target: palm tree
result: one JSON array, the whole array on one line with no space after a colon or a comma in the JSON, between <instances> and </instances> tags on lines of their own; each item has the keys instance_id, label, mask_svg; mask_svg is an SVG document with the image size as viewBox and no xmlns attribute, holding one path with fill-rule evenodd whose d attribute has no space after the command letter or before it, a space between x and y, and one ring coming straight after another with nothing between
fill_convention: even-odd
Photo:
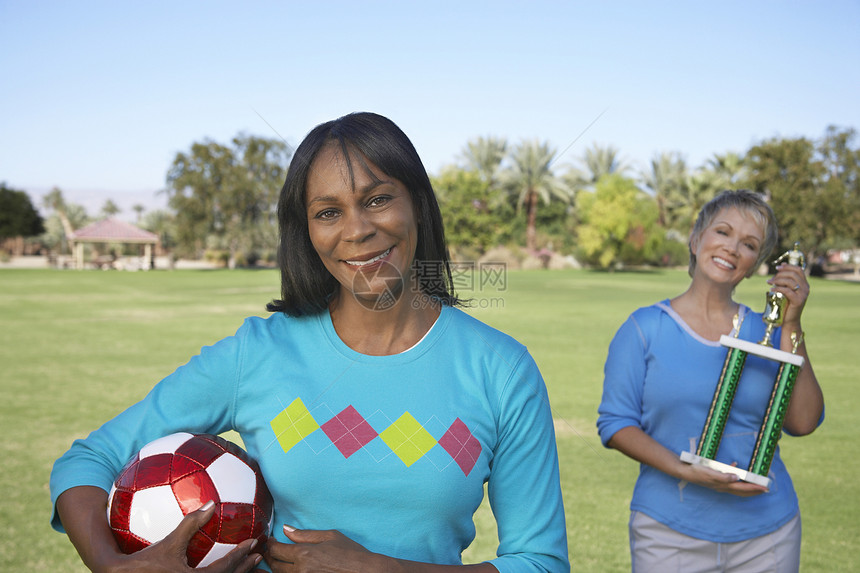
<instances>
[{"instance_id":1,"label":"palm tree","mask_svg":"<svg viewBox=\"0 0 860 573\"><path fill-rule=\"evenodd\" d=\"M159 235L159 250L165 254L170 254L176 245L175 215L164 209L157 209L146 213L138 223L142 228ZM168 259L171 270L173 268L176 260L174 256L171 256Z\"/></svg>"},{"instance_id":2,"label":"palm tree","mask_svg":"<svg viewBox=\"0 0 860 573\"><path fill-rule=\"evenodd\" d=\"M611 145L603 147L594 142L591 147L586 149L579 163L580 167L575 164L570 166L567 172L562 176L567 186L577 192L584 189L591 189L603 175L616 174L622 175L631 168L626 162L620 158L618 149Z\"/></svg>"},{"instance_id":3,"label":"palm tree","mask_svg":"<svg viewBox=\"0 0 860 573\"><path fill-rule=\"evenodd\" d=\"M628 164L620 158L618 149L611 145L603 147L595 143L591 147L586 149L584 153L583 161L587 171L589 183L594 185L603 175L614 174L618 174L623 175L629 168Z\"/></svg>"},{"instance_id":4,"label":"palm tree","mask_svg":"<svg viewBox=\"0 0 860 573\"><path fill-rule=\"evenodd\" d=\"M688 178L687 191L683 206L677 211L677 221L682 231L687 232L691 230L697 216L702 207L722 190L726 188L726 181L723 175L711 170L702 168Z\"/></svg>"},{"instance_id":5,"label":"palm tree","mask_svg":"<svg viewBox=\"0 0 860 573\"><path fill-rule=\"evenodd\" d=\"M490 189L496 184L499 168L507 150L507 139L490 136L486 137L481 136L468 142L462 152L461 156L465 169L477 172Z\"/></svg>"},{"instance_id":6,"label":"palm tree","mask_svg":"<svg viewBox=\"0 0 860 573\"><path fill-rule=\"evenodd\" d=\"M684 158L678 152L663 152L654 156L650 162L651 168L650 172L642 174L642 182L654 194L658 208L658 223L666 229L677 229L677 218L675 214L679 209L683 209L688 190L689 173Z\"/></svg>"},{"instance_id":7,"label":"palm tree","mask_svg":"<svg viewBox=\"0 0 860 573\"><path fill-rule=\"evenodd\" d=\"M733 152L728 152L722 155L716 154L705 163L707 167L725 180L725 187L734 187L743 182L746 177L746 171L745 160L740 154Z\"/></svg>"},{"instance_id":8,"label":"palm tree","mask_svg":"<svg viewBox=\"0 0 860 573\"><path fill-rule=\"evenodd\" d=\"M136 223L139 224L141 220L142 216L146 209L144 205L138 203L138 204L133 205L132 209L136 214Z\"/></svg>"},{"instance_id":9,"label":"palm tree","mask_svg":"<svg viewBox=\"0 0 860 573\"><path fill-rule=\"evenodd\" d=\"M570 203L571 190L553 174L551 167L556 151L547 143L541 143L536 140L522 142L513 149L510 156L511 165L499 174L500 186L511 196L515 196L518 208L525 206L527 219L526 245L529 250L536 250L536 215L539 199L548 204L554 196Z\"/></svg>"},{"instance_id":10,"label":"palm tree","mask_svg":"<svg viewBox=\"0 0 860 573\"><path fill-rule=\"evenodd\" d=\"M121 210L117 204L110 199L107 199L103 205L101 209L101 215L104 217L111 217L121 212Z\"/></svg>"},{"instance_id":11,"label":"palm tree","mask_svg":"<svg viewBox=\"0 0 860 573\"><path fill-rule=\"evenodd\" d=\"M43 197L43 205L47 208L54 211L57 215L62 225L66 241L71 249L73 244L71 237L74 233L74 229L67 213L68 207L63 196L62 192L58 187L54 187L50 192Z\"/></svg>"}]
</instances>

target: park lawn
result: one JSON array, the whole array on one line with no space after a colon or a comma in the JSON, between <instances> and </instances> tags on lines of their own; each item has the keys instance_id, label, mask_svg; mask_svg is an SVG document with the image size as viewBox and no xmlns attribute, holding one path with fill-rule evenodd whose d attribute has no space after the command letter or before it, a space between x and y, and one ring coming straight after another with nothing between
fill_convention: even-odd
<instances>
[{"instance_id":1,"label":"park lawn","mask_svg":"<svg viewBox=\"0 0 860 573\"><path fill-rule=\"evenodd\" d=\"M144 395L153 384L206 346L235 331L247 315L265 316L264 304L279 294L277 271L159 271L143 273L0 270L0 389L3 393L0 412L6 438L0 448L0 570L85 571L67 538L50 530L48 478L52 463L76 437L81 437ZM627 508L637 470L636 463L600 445L595 427L606 348L616 329L633 309L681 292L689 282L684 271L604 273L585 271L510 271L501 276L482 277L480 269L462 293L472 298L472 314L518 338L530 348L546 380L555 416L572 567L574 571L628 571ZM860 399L854 387L860 343L860 284L812 279L812 295L803 319L811 354L827 400L827 422L809 438L783 438L781 448L798 490L804 522L802 568L804 572L860 571L860 520L856 518L860 456L855 421ZM485 503L476 517L479 535L464 557L471 561L493 556L496 540L491 512ZM764 305L765 279L757 276L738 287L738 299L760 311Z\"/></svg>"}]
</instances>

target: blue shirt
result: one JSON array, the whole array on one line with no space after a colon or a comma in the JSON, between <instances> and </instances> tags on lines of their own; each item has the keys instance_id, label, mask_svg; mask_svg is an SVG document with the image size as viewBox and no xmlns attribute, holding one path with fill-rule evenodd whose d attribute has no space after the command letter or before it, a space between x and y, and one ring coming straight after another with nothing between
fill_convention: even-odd
<instances>
[{"instance_id":1,"label":"blue shirt","mask_svg":"<svg viewBox=\"0 0 860 573\"><path fill-rule=\"evenodd\" d=\"M717 342L705 340L694 332L671 307L669 300L635 311L618 330L610 346L605 368L604 388L597 426L604 446L616 432L627 426L638 427L676 455L686 450L695 453L728 350ZM686 535L716 542L736 542L775 531L798 513L798 500L790 477L777 449L768 475L773 481L768 493L750 497L740 497L679 480L645 464L641 464L630 507ZM751 354L747 358L716 458L727 464L735 462L744 469L748 466L780 364ZM761 315L742 305L739 315L742 320L739 337L755 343L763 338L765 326ZM780 333L777 328L773 339L779 341Z\"/></svg>"},{"instance_id":2,"label":"blue shirt","mask_svg":"<svg viewBox=\"0 0 860 573\"><path fill-rule=\"evenodd\" d=\"M527 350L512 338L453 308L444 307L435 325L419 344L402 354L372 357L353 351L338 338L328 312L296 319L278 313L265 319L249 317L236 334L208 347L154 387L146 398L71 447L55 464L51 479L52 500L69 487L91 484L108 490L119 469L147 441L177 431L217 434L234 428L239 433L249 454L258 461L275 501L275 537L283 542L282 523L303 529L337 529L370 550L394 557L441 564L461 564L461 553L476 536L472 516L482 501L485 481L499 531L498 558L491 561L501 572L569 571L564 517L552 420L543 379ZM55 511L53 526L62 529Z\"/></svg>"}]
</instances>

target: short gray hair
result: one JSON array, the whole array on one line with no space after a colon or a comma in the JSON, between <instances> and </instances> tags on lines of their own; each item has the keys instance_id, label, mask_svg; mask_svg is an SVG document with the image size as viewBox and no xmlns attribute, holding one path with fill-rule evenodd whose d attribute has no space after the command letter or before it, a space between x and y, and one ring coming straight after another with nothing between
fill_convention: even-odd
<instances>
[{"instance_id":1,"label":"short gray hair","mask_svg":"<svg viewBox=\"0 0 860 573\"><path fill-rule=\"evenodd\" d=\"M693 242L698 240L704 231L721 211L728 208L736 208L744 212L751 214L764 230L764 237L759 252L758 258L750 271L749 277L758 268L771 253L778 241L778 227L774 213L761 194L748 190L724 190L702 207L691 232L689 241L690 257L688 272L692 278L696 267L696 257L692 248Z\"/></svg>"}]
</instances>

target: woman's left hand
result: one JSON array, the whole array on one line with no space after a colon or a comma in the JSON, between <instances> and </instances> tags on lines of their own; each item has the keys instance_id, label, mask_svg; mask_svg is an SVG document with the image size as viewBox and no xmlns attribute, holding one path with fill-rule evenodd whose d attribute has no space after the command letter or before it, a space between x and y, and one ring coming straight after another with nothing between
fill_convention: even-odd
<instances>
[{"instance_id":1,"label":"woman's left hand","mask_svg":"<svg viewBox=\"0 0 860 573\"><path fill-rule=\"evenodd\" d=\"M767 282L772 286L771 291L783 294L788 302L783 315L780 340L773 345L784 351L798 354L804 358L804 363L797 376L789 406L784 419L784 430L796 436L807 435L815 430L820 422L824 406L823 393L813 370L804 340L805 336L801 322L801 315L810 293L810 286L803 269L799 265L781 264L777 266L777 273Z\"/></svg>"},{"instance_id":2,"label":"woman's left hand","mask_svg":"<svg viewBox=\"0 0 860 573\"><path fill-rule=\"evenodd\" d=\"M274 573L288 573L319 572L328 573L364 571L378 571L382 570L378 562L381 556L374 554L336 530L300 530L285 526L284 533L293 544L279 542L270 537L266 545L265 558Z\"/></svg>"},{"instance_id":3,"label":"woman's left hand","mask_svg":"<svg viewBox=\"0 0 860 573\"><path fill-rule=\"evenodd\" d=\"M800 266L788 264L780 264L777 268L777 273L767 281L771 286L771 292L778 292L784 295L788 302L783 319L784 323L794 324L800 322L800 318L807 299L810 293L810 287L804 271Z\"/></svg>"}]
</instances>

